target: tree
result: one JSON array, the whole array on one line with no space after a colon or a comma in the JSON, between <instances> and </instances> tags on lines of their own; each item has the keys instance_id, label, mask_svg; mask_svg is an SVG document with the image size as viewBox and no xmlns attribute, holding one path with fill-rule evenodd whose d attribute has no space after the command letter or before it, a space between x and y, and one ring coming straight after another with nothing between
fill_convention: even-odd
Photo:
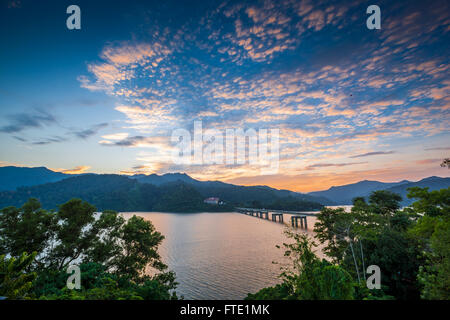
<instances>
[{"instance_id":1,"label":"tree","mask_svg":"<svg viewBox=\"0 0 450 320\"><path fill-rule=\"evenodd\" d=\"M450 226L450 220L448 216L443 219L436 219L434 231L430 239L430 249L424 253L427 263L423 266L420 269L418 277L419 281L422 286L421 297L425 299L446 300L450 299Z\"/></svg>"},{"instance_id":2,"label":"tree","mask_svg":"<svg viewBox=\"0 0 450 320\"><path fill-rule=\"evenodd\" d=\"M314 227L314 231L319 242L324 245L323 252L328 256L336 263L338 263L342 261L349 244L348 241L349 229L351 225L351 221L353 220L352 216L342 208L333 209L331 208L323 208L317 216L317 221Z\"/></svg>"},{"instance_id":3,"label":"tree","mask_svg":"<svg viewBox=\"0 0 450 320\"><path fill-rule=\"evenodd\" d=\"M147 265L160 271L166 268L157 252L157 248L164 238L154 227L151 222L139 217L134 216L126 220L116 212L108 211L97 214L95 207L79 199L73 199L62 205L57 212L48 212L40 208L39 203L34 199L30 199L21 209L10 207L3 210L0 216L0 229L2 233L2 252L8 253L15 256L29 249L37 250L40 260L34 267L39 270L44 269L64 270L73 262L96 262L104 264L108 269L128 274L132 277L137 277L142 274Z\"/></svg>"},{"instance_id":4,"label":"tree","mask_svg":"<svg viewBox=\"0 0 450 320\"><path fill-rule=\"evenodd\" d=\"M325 209L318 215L315 227L316 236L325 247L324 253L348 272L356 282L364 285L366 267L373 264L379 266L382 271L382 284L386 286L384 292L397 298L418 298L418 285L416 278L420 260L416 258L419 253L417 241L408 236L406 230L414 223L413 219L416 215L406 211L399 211L401 196L385 191L375 191L369 197L369 204L362 197L354 198L351 212L347 213L342 209ZM374 295L369 292L358 290L360 291L358 298L366 298L360 294Z\"/></svg>"},{"instance_id":5,"label":"tree","mask_svg":"<svg viewBox=\"0 0 450 320\"><path fill-rule=\"evenodd\" d=\"M164 238L159 232L156 232L152 224L141 217L134 216L127 221L127 223L121 228L120 243L123 254L115 256L114 263L118 273L129 275L132 279L136 279L144 273L147 266L150 266L159 271L165 270L168 266L161 262L160 257L156 250L157 248Z\"/></svg>"},{"instance_id":6,"label":"tree","mask_svg":"<svg viewBox=\"0 0 450 320\"><path fill-rule=\"evenodd\" d=\"M419 199L411 205L413 209L420 217L415 225L408 230L409 234L419 242L421 251L421 256L426 262L419 268L418 278L421 288L421 297L424 299L439 299L446 300L450 299L450 280L448 276L450 273L450 188L432 191L428 191L428 188L410 188L408 197Z\"/></svg>"},{"instance_id":7,"label":"tree","mask_svg":"<svg viewBox=\"0 0 450 320\"><path fill-rule=\"evenodd\" d=\"M272 287L270 287L264 288L254 294L250 293L247 296L244 300L281 300L292 299L292 296L290 294L291 288L288 284L284 283L280 284L278 284Z\"/></svg>"},{"instance_id":8,"label":"tree","mask_svg":"<svg viewBox=\"0 0 450 320\"><path fill-rule=\"evenodd\" d=\"M38 296L43 295L61 294L60 289L64 287L67 276L63 274L71 264L101 266L101 273L97 277L102 278L104 274L115 277L108 282L114 281L131 282L137 284L147 283L145 296L152 296L171 297L170 292L176 289L175 274L167 270L167 266L162 262L157 250L165 237L156 231L152 223L141 218L134 216L126 220L119 214L113 211L105 211L97 214L95 207L79 199L73 199L60 206L58 212L42 210L37 200L31 199L22 208L7 207L0 212L0 249L2 253L18 256L30 248L36 250L38 259L28 266L30 270L35 271L39 274L35 292ZM149 270L153 276L145 275ZM152 288L158 291L151 292Z\"/></svg>"},{"instance_id":9,"label":"tree","mask_svg":"<svg viewBox=\"0 0 450 320\"><path fill-rule=\"evenodd\" d=\"M315 254L311 248L316 244L308 238L307 235L295 233L287 230L286 235L295 241L293 243L283 244L285 248L285 256L290 257L293 266L286 268L282 268L283 271L280 276L283 281L283 283L274 287L264 289L257 293L247 297L247 299L274 299L272 295L286 299L311 300L334 300L353 299L354 291L354 284L349 273L339 266L332 264L324 259L320 260Z\"/></svg>"},{"instance_id":10,"label":"tree","mask_svg":"<svg viewBox=\"0 0 450 320\"><path fill-rule=\"evenodd\" d=\"M44 251L53 235L56 226L55 213L46 211L42 209L38 200L32 198L20 208L12 207L8 207L1 210L0 219L0 253L9 254L16 257L20 256L24 252L37 252L39 253ZM35 264L40 262L36 259Z\"/></svg>"},{"instance_id":11,"label":"tree","mask_svg":"<svg viewBox=\"0 0 450 320\"><path fill-rule=\"evenodd\" d=\"M411 205L413 209L416 213L431 216L435 216L450 215L450 187L446 189L436 190L430 192L427 188L413 187L408 189L408 198L414 198L418 199Z\"/></svg>"},{"instance_id":12,"label":"tree","mask_svg":"<svg viewBox=\"0 0 450 320\"><path fill-rule=\"evenodd\" d=\"M371 193L369 200L369 204L371 205L373 212L378 214L385 215L391 215L395 213L400 207L400 203L402 199L400 195L389 191L383 190L379 190Z\"/></svg>"},{"instance_id":13,"label":"tree","mask_svg":"<svg viewBox=\"0 0 450 320\"><path fill-rule=\"evenodd\" d=\"M63 271L41 272L34 282L33 288L35 295L41 299L48 300L83 300L87 299L116 300L120 300L124 299L131 300L162 300L177 299L176 293L170 291L175 288L171 284L174 279L160 279L161 276L152 278L148 276L142 278L142 282L138 283L131 281L127 275L121 275L108 272L103 265L96 263L84 263L80 265L81 275L81 290L70 290L66 288L65 283L68 275Z\"/></svg>"},{"instance_id":14,"label":"tree","mask_svg":"<svg viewBox=\"0 0 450 320\"><path fill-rule=\"evenodd\" d=\"M386 288L385 293L393 296L397 299L419 299L419 285L417 281L417 276L419 268L423 260L419 258L418 242L408 236L407 232L398 231L393 228L386 227L373 239L368 239L364 240L364 260L366 266L372 265L376 265L380 267L382 278L382 283ZM351 271L352 262L349 257L343 265L349 266L346 269Z\"/></svg>"},{"instance_id":15,"label":"tree","mask_svg":"<svg viewBox=\"0 0 450 320\"><path fill-rule=\"evenodd\" d=\"M65 268L77 259L81 259L88 251L94 240L97 236L99 229L91 227L95 220L94 214L97 208L79 199L73 199L62 205L61 205L54 219L58 222L55 226L55 240L57 240L57 244L51 248L48 257L49 267L59 270Z\"/></svg>"},{"instance_id":16,"label":"tree","mask_svg":"<svg viewBox=\"0 0 450 320\"><path fill-rule=\"evenodd\" d=\"M450 158L445 158L441 164L442 165L440 166L445 168L446 167L450 169Z\"/></svg>"},{"instance_id":17,"label":"tree","mask_svg":"<svg viewBox=\"0 0 450 320\"><path fill-rule=\"evenodd\" d=\"M4 296L8 299L24 299L29 295L33 280L35 279L36 275L35 273L31 273L26 271L36 256L36 252L30 254L24 253L18 258L12 257L8 259L5 255L0 255L0 296Z\"/></svg>"}]
</instances>

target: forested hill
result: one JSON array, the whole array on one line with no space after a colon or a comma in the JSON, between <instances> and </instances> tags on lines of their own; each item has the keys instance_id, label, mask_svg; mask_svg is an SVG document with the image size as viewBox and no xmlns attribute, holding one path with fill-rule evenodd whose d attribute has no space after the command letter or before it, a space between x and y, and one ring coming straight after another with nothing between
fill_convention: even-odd
<instances>
[{"instance_id":1,"label":"forested hill","mask_svg":"<svg viewBox=\"0 0 450 320\"><path fill-rule=\"evenodd\" d=\"M399 194L402 198L401 205L406 206L410 204L415 200L407 198L408 188L414 187L429 188L430 191L443 189L450 187L450 178L432 176L415 182L404 180L399 182L387 183L376 181L370 181L366 180L351 184L331 187L327 190L308 193L309 196L325 197L338 204L339 205L352 204L352 199L356 197L368 197L373 191L380 190L387 190Z\"/></svg>"},{"instance_id":2,"label":"forested hill","mask_svg":"<svg viewBox=\"0 0 450 320\"><path fill-rule=\"evenodd\" d=\"M409 205L412 200L406 197L407 189L414 186L428 187L430 191L450 187L450 178L432 177L413 182L407 180L390 183L366 180L351 184L332 187L327 190L306 194L285 190L280 190L264 186L242 186L216 181L202 181L194 179L183 173L175 173L125 176L113 174L109 175L89 174L73 175L55 172L44 167L28 168L27 167L0 167L0 206L11 205L19 205L32 196L40 199L46 208L52 208L73 197L78 197L95 204L98 208L130 211L134 210L144 211L155 210L188 212L210 210L214 210L214 207L204 205L202 200L208 197L218 197L226 202L231 206L240 206L273 208L278 207L287 210L306 211L319 209L323 205L340 205L351 204L354 197L368 197L371 192L378 190L388 190L399 194L403 197L402 205Z\"/></svg>"},{"instance_id":3,"label":"forested hill","mask_svg":"<svg viewBox=\"0 0 450 320\"><path fill-rule=\"evenodd\" d=\"M178 180L158 185L142 183L135 179L124 176L114 175L85 174L80 176L68 178L57 182L28 187L21 187L14 191L6 191L0 192L0 208L8 206L20 206L32 197L38 199L44 208L53 209L72 198L80 198L96 206L98 210L139 211L186 212L215 211L231 210L235 206L249 206L260 205L268 207L274 203L279 202L293 210L312 210L319 209L323 206L318 203L296 197L292 197L290 193L285 192L265 187L244 187L224 184L220 187L211 188L201 187ZM203 199L216 195L226 202L226 206L215 206L204 204Z\"/></svg>"},{"instance_id":4,"label":"forested hill","mask_svg":"<svg viewBox=\"0 0 450 320\"><path fill-rule=\"evenodd\" d=\"M24 186L31 186L38 185L51 182L56 182L72 176L70 175L53 171L48 169L44 167L32 167L34 168L24 167L6 166L4 167L0 167L0 191L13 190L19 187Z\"/></svg>"},{"instance_id":5,"label":"forested hill","mask_svg":"<svg viewBox=\"0 0 450 320\"><path fill-rule=\"evenodd\" d=\"M148 175L138 174L130 176L118 176L136 180L141 183L147 183L157 186L161 186L170 183L183 183L191 185L205 197L218 197L234 203L247 203L255 200L264 203L272 203L276 197L285 198L290 196L301 201L318 202L325 205L334 204L329 200L322 197L317 197L286 190L279 190L264 186L240 186L218 181L202 181L194 179L184 173L167 173L162 175L152 174ZM33 168L8 166L10 167L0 167L0 191L14 191L18 188L25 186L35 186L47 183L60 181L66 179L76 177L77 175L66 174L52 171L44 167L37 167ZM87 181L91 181L90 177Z\"/></svg>"}]
</instances>

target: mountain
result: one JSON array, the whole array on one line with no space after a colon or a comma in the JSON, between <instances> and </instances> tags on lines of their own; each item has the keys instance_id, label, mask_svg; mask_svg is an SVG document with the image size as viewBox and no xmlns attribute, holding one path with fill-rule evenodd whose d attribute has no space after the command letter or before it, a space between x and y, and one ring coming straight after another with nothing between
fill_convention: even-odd
<instances>
[{"instance_id":1,"label":"mountain","mask_svg":"<svg viewBox=\"0 0 450 320\"><path fill-rule=\"evenodd\" d=\"M366 180L351 184L340 186L335 186L323 191L311 192L307 195L325 197L333 201L339 205L345 205L352 204L352 199L356 197L368 197L371 192L378 190L388 190L400 194L403 200L401 205L407 206L415 200L407 198L407 188L414 187L428 187L430 191L450 187L450 178L433 177L429 177L416 182L413 182L405 180L398 182L390 183L386 183L375 181L370 181Z\"/></svg>"},{"instance_id":2,"label":"mountain","mask_svg":"<svg viewBox=\"0 0 450 320\"><path fill-rule=\"evenodd\" d=\"M450 187L450 178L446 178L431 176L432 177L425 178L419 181L415 182L411 182L399 185L386 189L387 190L401 195L403 200L401 205L405 206L409 205L416 200L413 199L408 199L407 196L408 192L407 189L411 187L422 187L420 188L428 187L430 191L437 190Z\"/></svg>"},{"instance_id":3,"label":"mountain","mask_svg":"<svg viewBox=\"0 0 450 320\"><path fill-rule=\"evenodd\" d=\"M44 167L32 167L34 168L24 167L6 166L4 167L0 167L0 191L13 190L19 187L24 186L31 186L38 185L51 182L56 182L64 179L73 175L64 174L59 172L55 172Z\"/></svg>"},{"instance_id":4,"label":"mountain","mask_svg":"<svg viewBox=\"0 0 450 320\"><path fill-rule=\"evenodd\" d=\"M172 182L181 181L187 183L194 183L198 181L185 174L186 173L168 173L166 174L161 175L153 174L148 175L140 174L130 176L130 178L135 179L139 182L143 183L147 183L159 186L163 184Z\"/></svg>"},{"instance_id":5,"label":"mountain","mask_svg":"<svg viewBox=\"0 0 450 320\"><path fill-rule=\"evenodd\" d=\"M450 178L430 177L416 182L404 181L389 183L366 180L351 184L332 187L327 190L304 194L286 190L280 190L265 186L242 186L216 181L202 181L194 179L183 173L176 173L126 176L113 174L95 174L69 175L52 171L46 168L0 167L0 208L11 205L20 206L31 197L39 198L44 208L53 209L72 198L77 197L94 204L99 210L108 209L120 211L168 211L183 212L210 211L231 209L235 206L273 208L277 206L294 211L306 211L320 209L322 205L338 205L351 204L352 199L357 196L368 197L373 190L388 190L400 194L404 200L402 204L407 205L414 201L406 198L407 188L416 186L427 187L432 190L450 187ZM227 206L221 208L208 206L203 203L204 198L217 197L226 202Z\"/></svg>"},{"instance_id":6,"label":"mountain","mask_svg":"<svg viewBox=\"0 0 450 320\"><path fill-rule=\"evenodd\" d=\"M21 187L14 191L6 191L0 192L0 209L9 206L21 206L30 198L37 198L45 209L56 209L58 205L62 204L73 198L80 198L96 206L98 210L139 211L188 212L213 211L231 211L236 206L261 206L269 208L275 205L280 205L291 210L306 211L321 209L322 205L316 201L314 197L301 195L284 190L278 190L266 187L251 187L237 186L215 181L197 181L186 175L180 175L181 179L174 179L178 175L168 175L168 182L164 182L165 176L154 176L150 178L160 185L140 182L146 179L112 174L85 174L42 185ZM211 196L217 196L227 203L223 206L213 206L203 203L204 199Z\"/></svg>"},{"instance_id":7,"label":"mountain","mask_svg":"<svg viewBox=\"0 0 450 320\"><path fill-rule=\"evenodd\" d=\"M305 203L304 210L313 210L318 208L316 207L307 208L306 202L319 203L323 205L330 205L334 203L328 199L321 197L312 196L286 190L280 190L268 187L269 186L243 186L230 184L218 181L200 181L192 179L194 181L188 182L204 197L218 197L226 201L238 204L245 204L250 206L251 203L256 202L265 208L274 202L279 199L291 199L297 201L301 201Z\"/></svg>"},{"instance_id":8,"label":"mountain","mask_svg":"<svg viewBox=\"0 0 450 320\"><path fill-rule=\"evenodd\" d=\"M408 181L404 181L392 183L387 183L376 181L363 180L359 182L351 184L340 186L334 186L326 190L313 192L308 193L308 195L325 197L338 204L352 204L352 199L359 196L365 196L369 195L372 191L385 189L401 184L410 182Z\"/></svg>"},{"instance_id":9,"label":"mountain","mask_svg":"<svg viewBox=\"0 0 450 320\"><path fill-rule=\"evenodd\" d=\"M253 202L258 202L261 206L266 207L275 202L280 198L285 199L292 196L292 201L302 201L304 210L312 210L317 209L317 206L310 203L319 203L323 205L331 205L335 203L323 197L317 197L286 190L280 190L264 186L243 186L235 185L218 181L202 181L194 179L184 173L168 173L161 175L154 174L148 175L141 174L130 176L131 179L134 179L141 183L148 183L157 186L161 186L165 184L180 182L193 186L204 198L213 197L218 197L227 202L238 204L245 204L249 205Z\"/></svg>"},{"instance_id":10,"label":"mountain","mask_svg":"<svg viewBox=\"0 0 450 320\"><path fill-rule=\"evenodd\" d=\"M136 211L157 211L190 212L213 210L218 208L209 208L203 202L203 197L192 187L181 182L157 186L151 184L141 183L134 179L119 175L111 174L87 174L65 179L57 182L28 187L20 187L15 191L6 191L0 192L0 209L9 206L21 206L30 198L37 198L44 209L53 209L73 198L79 198L92 204L99 210Z\"/></svg>"}]
</instances>

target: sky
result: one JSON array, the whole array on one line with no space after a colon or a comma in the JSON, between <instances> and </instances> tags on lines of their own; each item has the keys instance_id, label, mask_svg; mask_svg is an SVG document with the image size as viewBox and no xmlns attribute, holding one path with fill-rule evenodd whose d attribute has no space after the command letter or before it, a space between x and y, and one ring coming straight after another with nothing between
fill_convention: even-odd
<instances>
[{"instance_id":1,"label":"sky","mask_svg":"<svg viewBox=\"0 0 450 320\"><path fill-rule=\"evenodd\" d=\"M440 167L442 159L450 156L450 68L450 5L448 1L247 1L64 1L0 0L0 166L44 166L54 170L69 173L89 172L122 174L184 172L199 180L216 180L245 185L264 185L303 192L314 191L367 179L383 181L417 180L433 175L449 178L450 170ZM267 174L256 164L207 164L203 162L176 164L172 157L176 144L171 139L174 130L183 129L193 132L195 121L201 121L202 127L224 133L229 129L279 130L279 171ZM66 26L67 6L77 4L81 11L81 30L69 30ZM381 29L368 29L366 8L372 4L379 5L381 13Z\"/></svg>"}]
</instances>

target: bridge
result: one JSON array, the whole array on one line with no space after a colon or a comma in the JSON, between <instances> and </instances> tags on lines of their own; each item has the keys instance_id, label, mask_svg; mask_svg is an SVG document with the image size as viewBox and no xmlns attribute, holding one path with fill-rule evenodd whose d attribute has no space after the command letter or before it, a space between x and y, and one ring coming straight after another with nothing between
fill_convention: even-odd
<instances>
[{"instance_id":1,"label":"bridge","mask_svg":"<svg viewBox=\"0 0 450 320\"><path fill-rule=\"evenodd\" d=\"M268 209L264 209L246 208L238 207L234 209L240 213L256 217L263 219L270 220L276 222L284 223L284 215L287 214L291 215L291 223L292 227L298 227L300 222L301 228L307 228L307 216L315 216L315 213L302 212L294 211L278 210ZM271 219L270 219L269 214L271 214Z\"/></svg>"}]
</instances>

